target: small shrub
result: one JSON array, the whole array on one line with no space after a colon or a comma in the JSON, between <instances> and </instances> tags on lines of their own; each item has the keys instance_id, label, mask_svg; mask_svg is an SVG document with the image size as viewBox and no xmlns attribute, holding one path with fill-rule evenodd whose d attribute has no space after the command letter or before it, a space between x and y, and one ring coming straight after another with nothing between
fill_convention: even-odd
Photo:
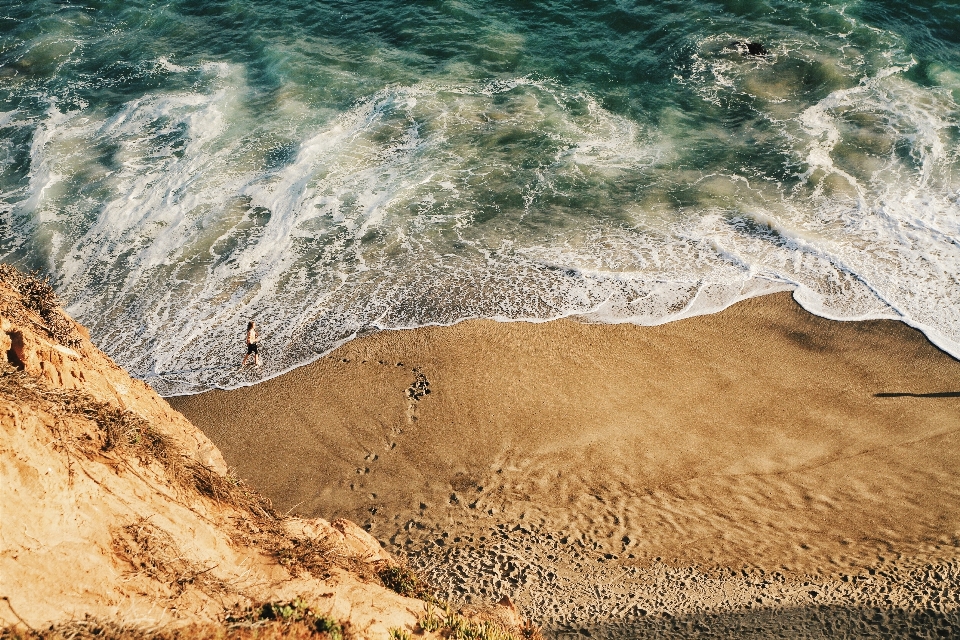
<instances>
[{"instance_id":1,"label":"small shrub","mask_svg":"<svg viewBox=\"0 0 960 640\"><path fill-rule=\"evenodd\" d=\"M427 604L425 612L418 621L419 628L424 632L435 633L442 633L445 637L455 640L544 640L542 634L538 628L528 621L518 628L508 627L498 623L486 620L475 621L460 615L451 610L448 604L442 613L435 612L431 605Z\"/></svg>"},{"instance_id":2,"label":"small shrub","mask_svg":"<svg viewBox=\"0 0 960 640\"><path fill-rule=\"evenodd\" d=\"M419 626L426 632L435 632L440 630L444 625L443 619L434 613L432 606L428 603L426 607L426 612L418 621Z\"/></svg>"},{"instance_id":3,"label":"small shrub","mask_svg":"<svg viewBox=\"0 0 960 640\"><path fill-rule=\"evenodd\" d=\"M316 612L301 598L297 598L292 601L286 602L268 602L257 607L249 608L237 614L232 614L227 617L227 622L238 628L255 624L265 621L274 622L289 628L298 627L306 627L314 634L324 634L332 640L344 640L344 631L342 625L335 620Z\"/></svg>"},{"instance_id":4,"label":"small shrub","mask_svg":"<svg viewBox=\"0 0 960 640\"><path fill-rule=\"evenodd\" d=\"M341 640L343 636L336 636L302 623L287 624L275 621L264 621L242 625L207 623L173 627L142 627L88 618L88 619L64 623L40 630L23 630L8 628L0 629L0 640L316 640L326 633L328 638Z\"/></svg>"},{"instance_id":5,"label":"small shrub","mask_svg":"<svg viewBox=\"0 0 960 640\"><path fill-rule=\"evenodd\" d=\"M274 620L288 623L304 621L305 618L312 617L312 612L308 605L301 599L295 599L294 601L288 602L264 603L255 617L255 620Z\"/></svg>"},{"instance_id":6,"label":"small shrub","mask_svg":"<svg viewBox=\"0 0 960 640\"><path fill-rule=\"evenodd\" d=\"M436 602L435 590L417 573L405 566L392 565L385 567L379 571L378 575L383 585L402 596L424 600L428 602Z\"/></svg>"},{"instance_id":7,"label":"small shrub","mask_svg":"<svg viewBox=\"0 0 960 640\"><path fill-rule=\"evenodd\" d=\"M391 628L389 631L389 636L390 640L412 640L410 633L403 629L397 628Z\"/></svg>"},{"instance_id":8,"label":"small shrub","mask_svg":"<svg viewBox=\"0 0 960 640\"><path fill-rule=\"evenodd\" d=\"M343 629L339 622L330 618L324 616L320 616L314 620L314 629L319 633L325 633L333 640L343 640L344 636Z\"/></svg>"}]
</instances>

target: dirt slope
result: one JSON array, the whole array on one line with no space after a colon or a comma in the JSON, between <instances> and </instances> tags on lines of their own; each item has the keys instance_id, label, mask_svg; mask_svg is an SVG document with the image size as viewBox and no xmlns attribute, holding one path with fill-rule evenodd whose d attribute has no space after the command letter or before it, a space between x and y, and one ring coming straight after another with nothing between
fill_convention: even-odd
<instances>
[{"instance_id":1,"label":"dirt slope","mask_svg":"<svg viewBox=\"0 0 960 640\"><path fill-rule=\"evenodd\" d=\"M129 624L166 625L219 619L232 607L304 597L321 613L342 623L350 637L387 638L391 628L412 629L425 603L404 597L380 585L377 574L394 562L371 536L351 522L281 518L273 514L268 503L229 475L222 456L209 440L145 384L132 378L92 344L86 331L59 311L49 287L0 264L0 600L0 627L38 628L90 616Z\"/></svg>"}]
</instances>

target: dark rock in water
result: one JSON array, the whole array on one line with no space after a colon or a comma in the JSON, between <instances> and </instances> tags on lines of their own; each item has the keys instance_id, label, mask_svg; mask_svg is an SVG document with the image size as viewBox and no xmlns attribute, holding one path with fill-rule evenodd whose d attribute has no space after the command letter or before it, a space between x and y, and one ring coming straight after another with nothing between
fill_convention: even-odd
<instances>
[{"instance_id":1,"label":"dark rock in water","mask_svg":"<svg viewBox=\"0 0 960 640\"><path fill-rule=\"evenodd\" d=\"M754 42L734 41L727 47L730 48L735 49L742 53L746 53L750 55L759 56L767 55L769 53L762 44Z\"/></svg>"}]
</instances>

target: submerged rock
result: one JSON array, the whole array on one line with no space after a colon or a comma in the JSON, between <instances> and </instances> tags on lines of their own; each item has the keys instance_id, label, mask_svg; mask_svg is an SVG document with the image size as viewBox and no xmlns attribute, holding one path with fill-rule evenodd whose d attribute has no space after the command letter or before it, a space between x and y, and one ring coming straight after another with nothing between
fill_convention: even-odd
<instances>
[{"instance_id":1,"label":"submerged rock","mask_svg":"<svg viewBox=\"0 0 960 640\"><path fill-rule=\"evenodd\" d=\"M744 54L756 56L763 56L768 55L768 51L761 43L741 41L737 40L730 43L727 48L736 50L741 53Z\"/></svg>"}]
</instances>

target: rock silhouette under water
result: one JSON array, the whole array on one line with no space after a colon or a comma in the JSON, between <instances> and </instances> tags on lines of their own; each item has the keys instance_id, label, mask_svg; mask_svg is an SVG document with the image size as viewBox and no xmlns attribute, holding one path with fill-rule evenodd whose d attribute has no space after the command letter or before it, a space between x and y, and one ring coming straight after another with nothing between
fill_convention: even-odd
<instances>
[{"instance_id":1,"label":"rock silhouette under water","mask_svg":"<svg viewBox=\"0 0 960 640\"><path fill-rule=\"evenodd\" d=\"M761 43L741 41L734 41L727 47L749 55L758 56L763 56L768 55L768 51Z\"/></svg>"}]
</instances>

